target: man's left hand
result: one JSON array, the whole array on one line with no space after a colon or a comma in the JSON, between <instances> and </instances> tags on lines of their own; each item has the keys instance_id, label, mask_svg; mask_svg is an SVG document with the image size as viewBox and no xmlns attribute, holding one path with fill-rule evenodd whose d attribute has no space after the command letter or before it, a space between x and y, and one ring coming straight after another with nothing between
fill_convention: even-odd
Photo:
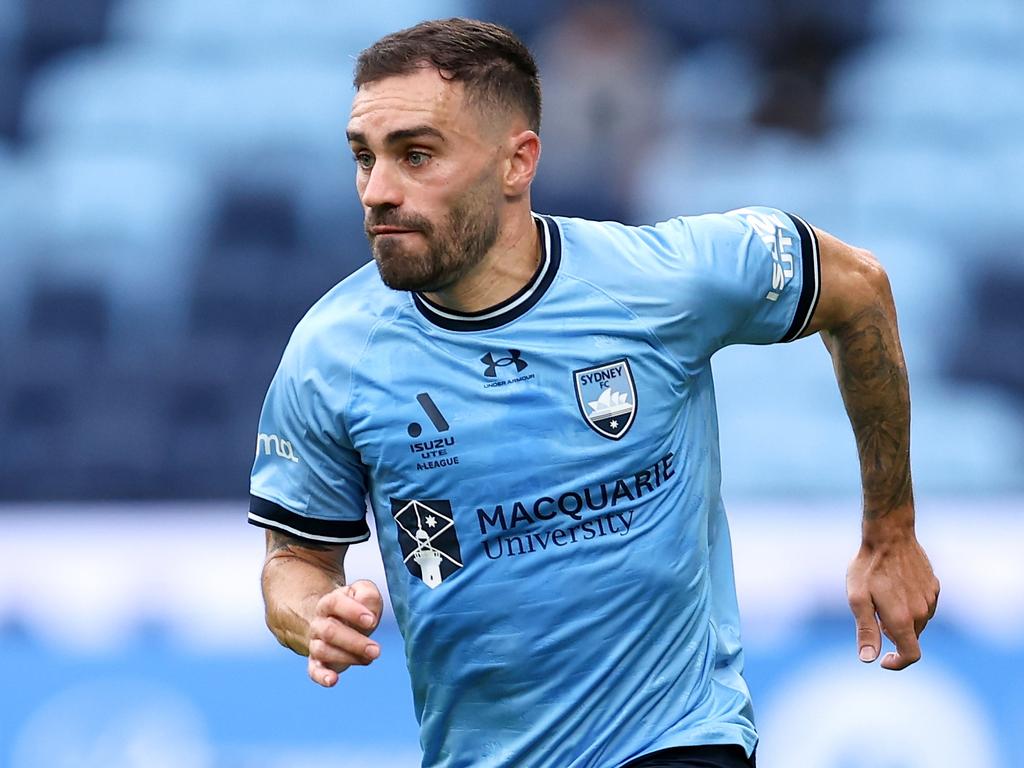
<instances>
[{"instance_id":1,"label":"man's left hand","mask_svg":"<svg viewBox=\"0 0 1024 768\"><path fill-rule=\"evenodd\" d=\"M929 561L912 530L877 542L866 539L850 564L847 574L848 601L856 619L858 655L863 662L874 662L881 652L880 629L896 646L895 652L887 653L881 663L882 668L900 670L921 659L921 651L918 639L936 609L940 586Z\"/></svg>"}]
</instances>

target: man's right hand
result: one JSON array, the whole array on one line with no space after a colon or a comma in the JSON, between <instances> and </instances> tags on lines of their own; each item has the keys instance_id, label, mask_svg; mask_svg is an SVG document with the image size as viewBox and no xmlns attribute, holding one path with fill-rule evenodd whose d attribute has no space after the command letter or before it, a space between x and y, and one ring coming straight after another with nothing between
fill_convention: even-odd
<instances>
[{"instance_id":1,"label":"man's right hand","mask_svg":"<svg viewBox=\"0 0 1024 768\"><path fill-rule=\"evenodd\" d=\"M377 628L383 609L383 600L378 588L372 581L360 580L351 584L340 587L322 596L318 601L309 624L309 648L308 674L313 681L325 687L332 687L337 683L340 673L352 665L368 665L380 655L380 646L368 637Z\"/></svg>"}]
</instances>

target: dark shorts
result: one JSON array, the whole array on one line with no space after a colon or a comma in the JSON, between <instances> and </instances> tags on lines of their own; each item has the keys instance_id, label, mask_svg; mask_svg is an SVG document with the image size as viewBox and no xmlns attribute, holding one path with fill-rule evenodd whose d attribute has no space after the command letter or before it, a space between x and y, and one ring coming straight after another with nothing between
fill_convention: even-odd
<instances>
[{"instance_id":1,"label":"dark shorts","mask_svg":"<svg viewBox=\"0 0 1024 768\"><path fill-rule=\"evenodd\" d=\"M639 757L620 768L756 768L754 756L748 758L743 748L736 745L706 745L708 746L679 747L662 750Z\"/></svg>"}]
</instances>

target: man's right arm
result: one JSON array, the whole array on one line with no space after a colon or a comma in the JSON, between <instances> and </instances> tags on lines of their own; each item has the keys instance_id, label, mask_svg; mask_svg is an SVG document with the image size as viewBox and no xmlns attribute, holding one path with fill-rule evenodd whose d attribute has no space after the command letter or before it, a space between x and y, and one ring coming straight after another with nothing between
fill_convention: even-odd
<instances>
[{"instance_id":1,"label":"man's right arm","mask_svg":"<svg viewBox=\"0 0 1024 768\"><path fill-rule=\"evenodd\" d=\"M281 644L309 658L308 672L312 680L328 688L337 683L339 673L353 665L367 665L379 656L380 648L369 636L379 623L382 610L382 596L373 582L362 580L346 586L343 566L347 545L321 543L268 529L266 533L267 550L262 575L262 587L266 610L267 625Z\"/></svg>"}]
</instances>

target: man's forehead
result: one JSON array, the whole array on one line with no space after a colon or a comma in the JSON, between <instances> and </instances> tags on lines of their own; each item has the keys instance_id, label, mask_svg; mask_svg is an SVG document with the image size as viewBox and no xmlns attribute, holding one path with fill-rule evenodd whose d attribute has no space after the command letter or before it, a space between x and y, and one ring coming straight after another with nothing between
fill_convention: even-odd
<instances>
[{"instance_id":1,"label":"man's forehead","mask_svg":"<svg viewBox=\"0 0 1024 768\"><path fill-rule=\"evenodd\" d=\"M412 73L388 77L360 86L353 101L348 128L349 133L358 133L369 136L381 132L385 133L409 123L432 125L443 132L464 112L464 88L462 84L442 78L437 70L432 68L421 68Z\"/></svg>"}]
</instances>

